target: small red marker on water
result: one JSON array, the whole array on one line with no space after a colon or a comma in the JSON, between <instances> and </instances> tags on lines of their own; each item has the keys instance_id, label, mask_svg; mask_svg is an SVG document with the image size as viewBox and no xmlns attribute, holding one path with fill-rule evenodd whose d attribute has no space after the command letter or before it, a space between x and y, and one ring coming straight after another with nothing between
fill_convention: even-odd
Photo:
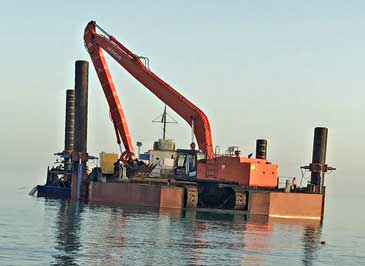
<instances>
[{"instance_id":1,"label":"small red marker on water","mask_svg":"<svg viewBox=\"0 0 365 266\"><path fill-rule=\"evenodd\" d=\"M323 239L320 243L323 245L327 244L326 243L325 239L324 241Z\"/></svg>"}]
</instances>

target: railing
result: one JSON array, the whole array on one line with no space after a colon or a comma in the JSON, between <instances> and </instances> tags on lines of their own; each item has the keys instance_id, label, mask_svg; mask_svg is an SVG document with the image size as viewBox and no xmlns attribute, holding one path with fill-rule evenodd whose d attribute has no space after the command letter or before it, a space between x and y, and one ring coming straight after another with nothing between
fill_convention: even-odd
<instances>
[{"instance_id":1,"label":"railing","mask_svg":"<svg viewBox=\"0 0 365 266\"><path fill-rule=\"evenodd\" d=\"M279 176L278 179L278 188L281 189L288 187L292 189L294 189L294 187L297 187L299 183L297 182L299 181L297 177L289 176Z\"/></svg>"}]
</instances>

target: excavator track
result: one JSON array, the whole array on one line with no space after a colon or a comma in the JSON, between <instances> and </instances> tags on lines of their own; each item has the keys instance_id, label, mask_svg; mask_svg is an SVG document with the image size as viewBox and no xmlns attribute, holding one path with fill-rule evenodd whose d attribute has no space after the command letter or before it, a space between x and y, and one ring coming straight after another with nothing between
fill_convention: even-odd
<instances>
[{"instance_id":1,"label":"excavator track","mask_svg":"<svg viewBox=\"0 0 365 266\"><path fill-rule=\"evenodd\" d=\"M235 204L234 209L237 210L244 210L246 209L247 201L246 191L242 189L238 188L234 188L235 196Z\"/></svg>"},{"instance_id":2,"label":"excavator track","mask_svg":"<svg viewBox=\"0 0 365 266\"><path fill-rule=\"evenodd\" d=\"M186 208L197 208L198 202L198 191L197 187L193 186L187 186L185 187L186 191L186 200L185 204Z\"/></svg>"}]
</instances>

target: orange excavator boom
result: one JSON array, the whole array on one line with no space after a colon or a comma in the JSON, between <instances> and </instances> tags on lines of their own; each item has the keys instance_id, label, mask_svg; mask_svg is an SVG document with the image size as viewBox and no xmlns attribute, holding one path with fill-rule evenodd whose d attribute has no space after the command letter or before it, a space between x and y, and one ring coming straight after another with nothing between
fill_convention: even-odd
<instances>
[{"instance_id":1,"label":"orange excavator boom","mask_svg":"<svg viewBox=\"0 0 365 266\"><path fill-rule=\"evenodd\" d=\"M85 29L84 36L85 45L89 53L102 86L109 105L112 119L115 126L118 142L120 144L119 137L121 138L125 147L126 151L133 152L133 146L126 120L120 101L103 53L104 50L135 78L148 89L186 121L193 129L200 150L206 154L207 160L214 157L211 132L209 121L207 117L202 110L201 110L182 95L152 72L142 61L144 58L136 55L129 50L116 39L110 35L97 25L95 21L90 21ZM97 27L104 35L96 33Z\"/></svg>"}]
</instances>

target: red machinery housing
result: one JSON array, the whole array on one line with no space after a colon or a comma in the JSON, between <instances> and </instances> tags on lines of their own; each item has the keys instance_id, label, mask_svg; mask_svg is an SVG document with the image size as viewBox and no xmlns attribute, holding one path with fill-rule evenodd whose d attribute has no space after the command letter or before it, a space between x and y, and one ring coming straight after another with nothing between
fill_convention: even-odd
<instances>
[{"instance_id":1,"label":"red machinery housing","mask_svg":"<svg viewBox=\"0 0 365 266\"><path fill-rule=\"evenodd\" d=\"M203 180L226 182L230 182L251 187L277 187L278 165L272 164L266 160L262 159L224 156L209 160L204 163L198 163L197 172L197 178Z\"/></svg>"},{"instance_id":2,"label":"red machinery housing","mask_svg":"<svg viewBox=\"0 0 365 266\"><path fill-rule=\"evenodd\" d=\"M152 72L142 61L144 58L133 53L124 46L114 37L110 35L92 20L85 28L84 39L86 47L90 55L110 108L111 116L115 127L117 138L119 145L121 137L127 153L133 151L133 146L126 120L116 89L103 54L103 49L135 78L179 115L192 127L200 150L205 154L206 159L197 163L196 179L200 180L208 180L218 182L234 183L246 186L263 187L277 187L277 165L270 163L263 159L256 159L239 157L223 156L216 157L213 151L212 136L209 121L204 112ZM104 35L98 34L96 28L102 31Z\"/></svg>"}]
</instances>

